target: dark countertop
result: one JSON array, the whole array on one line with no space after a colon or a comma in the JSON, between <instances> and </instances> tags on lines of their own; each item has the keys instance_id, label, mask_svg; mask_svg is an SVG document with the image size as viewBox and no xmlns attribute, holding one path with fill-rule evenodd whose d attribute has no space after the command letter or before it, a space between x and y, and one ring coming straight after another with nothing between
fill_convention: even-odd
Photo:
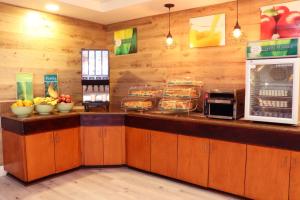
<instances>
[{"instance_id":1,"label":"dark countertop","mask_svg":"<svg viewBox=\"0 0 300 200\"><path fill-rule=\"evenodd\" d=\"M185 115L164 115L160 114L142 113L129 113L126 115L133 117L140 117L148 119L158 119L170 121L181 122L187 122L201 124L211 125L216 126L233 127L242 128L246 128L258 130L271 131L278 131L291 133L298 134L300 135L300 126L295 126L283 124L279 124L263 122L255 122L242 119L236 120L216 119L208 118L199 113L193 113L189 116Z\"/></svg>"},{"instance_id":2,"label":"dark countertop","mask_svg":"<svg viewBox=\"0 0 300 200\"><path fill-rule=\"evenodd\" d=\"M231 120L211 119L197 113L193 113L189 116L185 115L166 115L149 113L125 112L119 109L115 109L108 112L84 112L80 111L68 113L54 113L53 115L45 116L34 115L27 118L19 118L15 117L11 114L6 115L2 115L2 128L22 135L45 131L54 130L71 127L80 126L104 126L125 125L131 127L170 132L173 133L190 135L198 137L203 137L241 143L281 148L300 151L300 126L295 126L274 124L253 122L244 120Z\"/></svg>"}]
</instances>

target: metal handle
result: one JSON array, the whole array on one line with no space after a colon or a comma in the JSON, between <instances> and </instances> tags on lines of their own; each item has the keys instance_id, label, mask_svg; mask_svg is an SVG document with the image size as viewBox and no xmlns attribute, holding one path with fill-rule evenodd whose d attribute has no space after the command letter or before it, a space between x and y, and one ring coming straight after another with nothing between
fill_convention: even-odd
<instances>
[{"instance_id":1,"label":"metal handle","mask_svg":"<svg viewBox=\"0 0 300 200\"><path fill-rule=\"evenodd\" d=\"M231 100L219 99L208 99L207 101L208 103L223 104L232 104L234 102L231 98Z\"/></svg>"}]
</instances>

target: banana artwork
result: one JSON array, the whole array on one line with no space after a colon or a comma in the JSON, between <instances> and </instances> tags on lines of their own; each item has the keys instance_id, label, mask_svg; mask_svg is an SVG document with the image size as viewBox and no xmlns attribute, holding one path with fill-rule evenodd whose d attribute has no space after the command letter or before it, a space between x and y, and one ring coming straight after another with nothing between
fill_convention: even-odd
<instances>
[{"instance_id":1,"label":"banana artwork","mask_svg":"<svg viewBox=\"0 0 300 200\"><path fill-rule=\"evenodd\" d=\"M48 90L48 92L49 96L55 99L58 98L58 92L54 90L54 85L52 81L49 85Z\"/></svg>"}]
</instances>

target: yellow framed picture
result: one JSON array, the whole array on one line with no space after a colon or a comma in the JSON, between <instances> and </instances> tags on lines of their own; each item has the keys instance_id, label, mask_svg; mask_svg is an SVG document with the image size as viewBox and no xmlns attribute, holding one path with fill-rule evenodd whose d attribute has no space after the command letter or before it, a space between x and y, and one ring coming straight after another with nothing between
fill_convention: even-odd
<instances>
[{"instance_id":1,"label":"yellow framed picture","mask_svg":"<svg viewBox=\"0 0 300 200\"><path fill-rule=\"evenodd\" d=\"M189 40L189 44L190 48L203 47L220 46L224 46L225 44L225 14L217 14L215 15L207 16L203 17L191 18L190 21Z\"/></svg>"}]
</instances>

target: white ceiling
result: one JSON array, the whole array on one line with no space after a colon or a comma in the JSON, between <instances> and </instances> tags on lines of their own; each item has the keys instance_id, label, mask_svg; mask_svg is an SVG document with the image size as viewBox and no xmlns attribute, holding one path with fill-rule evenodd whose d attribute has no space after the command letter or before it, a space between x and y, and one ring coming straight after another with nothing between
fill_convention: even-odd
<instances>
[{"instance_id":1,"label":"white ceiling","mask_svg":"<svg viewBox=\"0 0 300 200\"><path fill-rule=\"evenodd\" d=\"M165 3L174 3L175 7L170 11L176 11L222 3L231 1L235 0L0 0L2 2L28 8L36 9L37 10L46 11L45 6L46 3L57 3L60 7L60 11L57 12L57 14L86 20L96 22L102 24L110 24L123 21L149 16L165 13L169 12L164 6Z\"/></svg>"}]
</instances>

